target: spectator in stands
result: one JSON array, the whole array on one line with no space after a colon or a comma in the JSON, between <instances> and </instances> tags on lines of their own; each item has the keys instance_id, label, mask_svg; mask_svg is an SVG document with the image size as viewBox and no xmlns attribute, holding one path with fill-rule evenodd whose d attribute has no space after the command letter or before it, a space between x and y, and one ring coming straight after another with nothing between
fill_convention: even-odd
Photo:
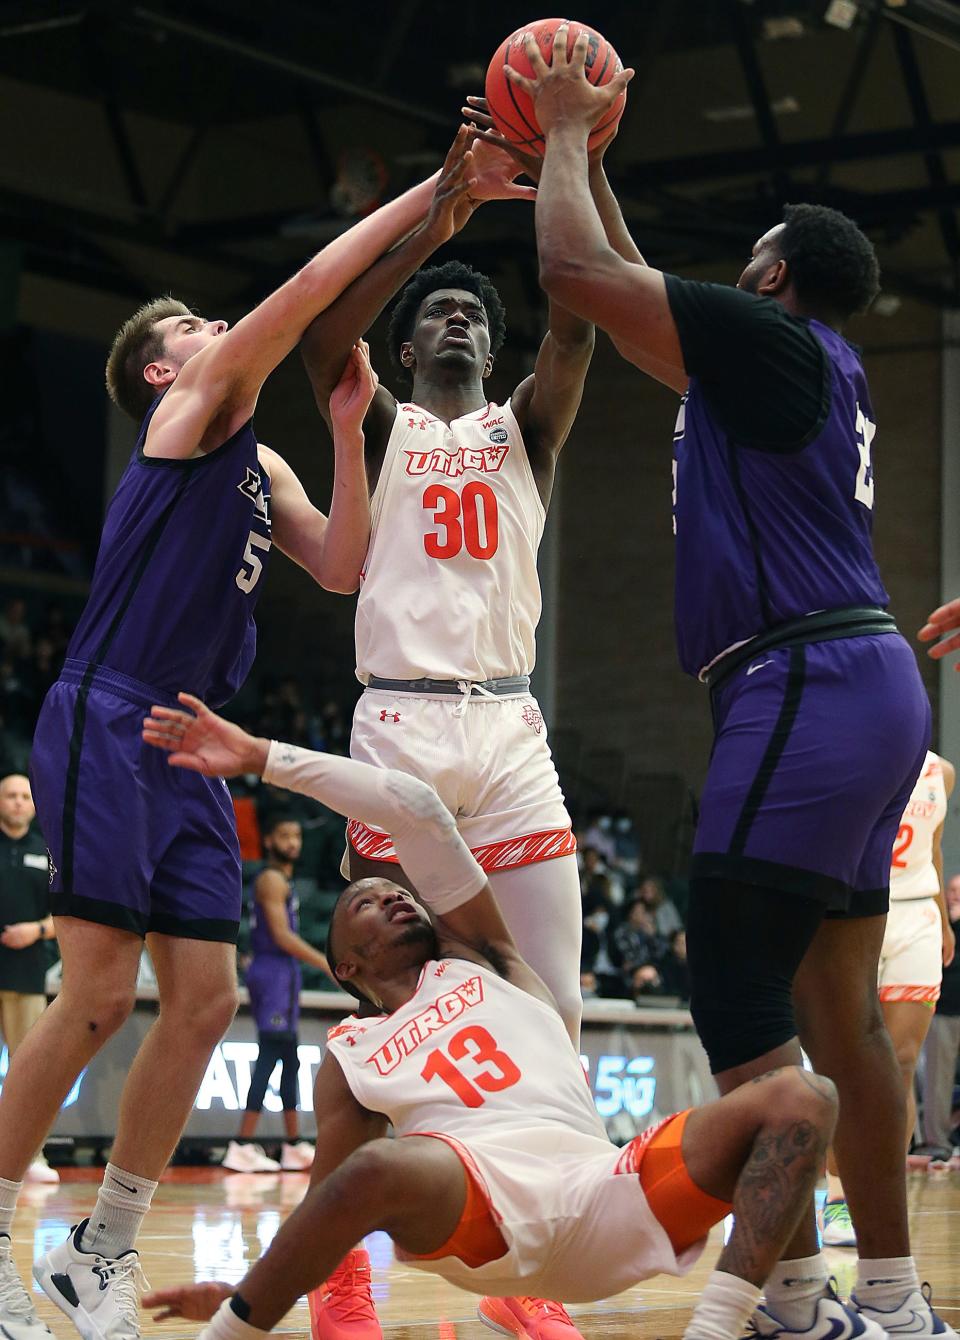
<instances>
[{"instance_id":1,"label":"spectator in stands","mask_svg":"<svg viewBox=\"0 0 960 1340\"><path fill-rule=\"evenodd\" d=\"M637 879L641 866L641 852L631 817L623 811L613 821L613 830L615 849L615 867L621 875L631 881Z\"/></svg>"},{"instance_id":2,"label":"spectator in stands","mask_svg":"<svg viewBox=\"0 0 960 1340\"><path fill-rule=\"evenodd\" d=\"M629 992L635 990L634 976L639 967L650 966L657 970L667 951L665 942L657 935L652 916L642 900L636 898L627 908L624 920L615 930L613 940L613 954ZM648 975L643 978L649 990L652 980ZM659 986L659 971L656 976Z\"/></svg>"},{"instance_id":3,"label":"spectator in stands","mask_svg":"<svg viewBox=\"0 0 960 1340\"><path fill-rule=\"evenodd\" d=\"M26 603L21 597L12 597L6 604L0 616L0 640L4 645L8 657L14 661L24 661L30 657L32 646L32 636L26 620Z\"/></svg>"},{"instance_id":4,"label":"spectator in stands","mask_svg":"<svg viewBox=\"0 0 960 1340\"><path fill-rule=\"evenodd\" d=\"M315 747L329 753L347 754L349 745L349 728L341 706L335 699L329 699L315 718L312 724L315 735L319 742Z\"/></svg>"},{"instance_id":5,"label":"spectator in stands","mask_svg":"<svg viewBox=\"0 0 960 1340\"><path fill-rule=\"evenodd\" d=\"M605 865L609 867L616 862L616 844L613 832L613 822L611 816L605 813L595 812L588 816L588 825L583 835L582 840L585 846L594 848L601 856Z\"/></svg>"},{"instance_id":6,"label":"spectator in stands","mask_svg":"<svg viewBox=\"0 0 960 1340\"><path fill-rule=\"evenodd\" d=\"M663 982L658 969L652 962L636 967L630 975L630 993L637 1004L643 1003L641 998L665 994Z\"/></svg>"},{"instance_id":7,"label":"spectator in stands","mask_svg":"<svg viewBox=\"0 0 960 1340\"><path fill-rule=\"evenodd\" d=\"M667 896L664 880L658 876L647 876L636 891L636 895L648 909L653 917L656 933L665 939L684 926L675 904Z\"/></svg>"},{"instance_id":8,"label":"spectator in stands","mask_svg":"<svg viewBox=\"0 0 960 1340\"><path fill-rule=\"evenodd\" d=\"M49 910L49 874L47 850L42 834L32 826L35 813L28 777L14 774L0 779L0 926L0 1032L11 1056L47 1005L44 980L50 961L44 942L54 939L54 922ZM59 1182L58 1174L47 1165L41 1150L27 1171L28 1181Z\"/></svg>"},{"instance_id":9,"label":"spectator in stands","mask_svg":"<svg viewBox=\"0 0 960 1340\"><path fill-rule=\"evenodd\" d=\"M72 630L63 606L54 600L47 604L43 620L37 631L37 636L47 639L52 646L54 658L58 659L62 657L65 652L71 636Z\"/></svg>"},{"instance_id":10,"label":"spectator in stands","mask_svg":"<svg viewBox=\"0 0 960 1340\"><path fill-rule=\"evenodd\" d=\"M960 1043L960 954L955 954L952 962L944 967L941 992L924 1046L923 1123L924 1144L913 1153L929 1155L931 1162L947 1162L951 1157L953 1148L952 1127L953 1096ZM948 916L956 937L960 944L960 874L955 874L947 882L945 893Z\"/></svg>"},{"instance_id":11,"label":"spectator in stands","mask_svg":"<svg viewBox=\"0 0 960 1340\"><path fill-rule=\"evenodd\" d=\"M686 944L686 931L679 927L669 938L669 950L660 965L664 994L678 996L682 1002L690 1001L690 980Z\"/></svg>"},{"instance_id":12,"label":"spectator in stands","mask_svg":"<svg viewBox=\"0 0 960 1340\"><path fill-rule=\"evenodd\" d=\"M581 970L594 973L598 995L622 995L622 982L610 954L610 935L617 922L617 908L614 900L610 878L597 850L588 846L580 850L583 924L583 942L581 956Z\"/></svg>"}]
</instances>

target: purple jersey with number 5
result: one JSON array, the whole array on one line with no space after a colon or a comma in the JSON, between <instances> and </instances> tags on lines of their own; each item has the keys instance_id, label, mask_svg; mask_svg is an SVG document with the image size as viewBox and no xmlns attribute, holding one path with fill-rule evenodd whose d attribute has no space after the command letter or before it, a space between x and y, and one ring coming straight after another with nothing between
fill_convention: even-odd
<instances>
[{"instance_id":1,"label":"purple jersey with number 5","mask_svg":"<svg viewBox=\"0 0 960 1340\"><path fill-rule=\"evenodd\" d=\"M871 448L876 428L864 370L855 349L831 328L811 319L808 326L827 352L829 410L819 432L806 446L787 452L738 445L717 421L696 376L692 377L678 417L674 440L674 521L677 543L675 617L679 655L683 670L695 675L728 648L777 625L815 611L855 605L887 605L888 599L874 558L871 539L874 495Z\"/></svg>"},{"instance_id":2,"label":"purple jersey with number 5","mask_svg":"<svg viewBox=\"0 0 960 1340\"><path fill-rule=\"evenodd\" d=\"M271 547L270 480L258 461L256 436L250 421L217 449L204 456L183 461L144 456L142 447L159 398L146 415L132 456L108 508L89 598L68 650L69 658L105 666L169 694L186 689L216 708L230 699L242 684L254 659L256 644L254 609Z\"/></svg>"}]
</instances>

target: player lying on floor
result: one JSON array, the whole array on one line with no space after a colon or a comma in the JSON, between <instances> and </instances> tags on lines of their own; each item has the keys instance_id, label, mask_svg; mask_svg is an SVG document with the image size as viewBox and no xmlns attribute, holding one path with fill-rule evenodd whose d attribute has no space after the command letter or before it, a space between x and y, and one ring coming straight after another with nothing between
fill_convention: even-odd
<instances>
[{"instance_id":1,"label":"player lying on floor","mask_svg":"<svg viewBox=\"0 0 960 1340\"><path fill-rule=\"evenodd\" d=\"M708 1229L734 1208L736 1224L685 1333L700 1340L733 1340L741 1334L767 1275L792 1231L820 1173L837 1112L831 1083L792 1066L769 1074L714 1103L674 1115L621 1150L608 1142L569 1038L548 990L517 953L483 873L432 788L404 774L253 737L183 693L179 699L196 714L156 706L144 724L144 740L170 752L170 763L215 777L254 773L391 833L402 864L428 906L387 879L364 879L346 888L333 913L327 955L343 987L383 1012L376 1017L350 1017L332 1031L315 1090L316 1120L342 1162L314 1186L240 1285L203 1283L156 1291L143 1299L164 1317L213 1318L205 1340L252 1340L275 1327L295 1301L328 1275L354 1243L377 1228L392 1236L400 1259L474 1292L506 1295L534 1293L575 1303L610 1296L658 1272L683 1274L697 1261ZM840 1304L825 1298L824 1317ZM385 1139L388 1121L399 1138Z\"/></svg>"}]
</instances>

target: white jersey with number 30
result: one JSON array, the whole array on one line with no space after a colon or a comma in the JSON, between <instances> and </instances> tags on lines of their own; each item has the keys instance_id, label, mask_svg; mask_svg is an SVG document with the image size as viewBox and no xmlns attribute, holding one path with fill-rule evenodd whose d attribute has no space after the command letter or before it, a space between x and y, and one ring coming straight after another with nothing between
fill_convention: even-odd
<instances>
[{"instance_id":1,"label":"white jersey with number 30","mask_svg":"<svg viewBox=\"0 0 960 1340\"><path fill-rule=\"evenodd\" d=\"M936 896L940 889L939 880L932 856L934 835L947 814L947 800L941 760L935 753L928 751L923 767L901 820L892 855L890 889L890 901L904 901Z\"/></svg>"},{"instance_id":2,"label":"white jersey with number 30","mask_svg":"<svg viewBox=\"0 0 960 1340\"><path fill-rule=\"evenodd\" d=\"M370 675L399 679L431 678L476 681L530 674L535 658L535 629L542 609L536 558L546 515L510 402L502 406L490 404L449 424L414 404L399 404L372 504L372 529L356 615L357 677L366 684Z\"/></svg>"}]
</instances>

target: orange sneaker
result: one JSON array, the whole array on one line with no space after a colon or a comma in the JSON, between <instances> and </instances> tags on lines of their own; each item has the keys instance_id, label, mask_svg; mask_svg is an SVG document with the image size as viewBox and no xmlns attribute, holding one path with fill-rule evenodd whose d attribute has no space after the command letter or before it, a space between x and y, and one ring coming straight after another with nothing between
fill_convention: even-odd
<instances>
[{"instance_id":1,"label":"orange sneaker","mask_svg":"<svg viewBox=\"0 0 960 1340\"><path fill-rule=\"evenodd\" d=\"M307 1294L312 1340L382 1340L382 1332L371 1294L371 1269L369 1255L365 1249L358 1247L349 1252L341 1264L324 1283Z\"/></svg>"},{"instance_id":2,"label":"orange sneaker","mask_svg":"<svg viewBox=\"0 0 960 1340\"><path fill-rule=\"evenodd\" d=\"M503 1334L513 1336L520 1340L582 1340L580 1334L563 1306L558 1303L530 1297L499 1298L483 1297L478 1306L478 1316L486 1325Z\"/></svg>"}]
</instances>

